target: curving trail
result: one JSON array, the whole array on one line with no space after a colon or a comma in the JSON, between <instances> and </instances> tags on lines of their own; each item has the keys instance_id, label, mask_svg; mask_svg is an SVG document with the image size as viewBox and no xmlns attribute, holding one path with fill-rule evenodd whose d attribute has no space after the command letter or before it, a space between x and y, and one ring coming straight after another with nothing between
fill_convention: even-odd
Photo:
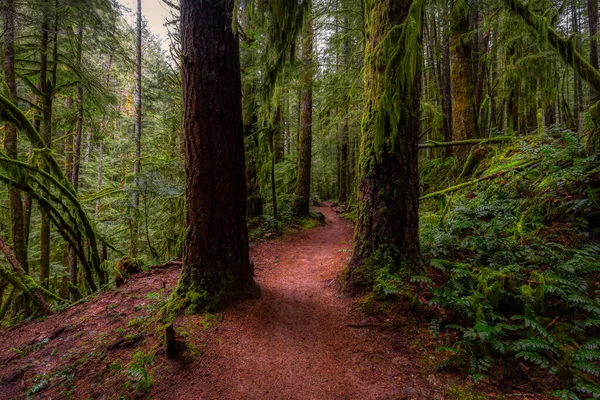
<instances>
[{"instance_id":1,"label":"curving trail","mask_svg":"<svg viewBox=\"0 0 600 400\"><path fill-rule=\"evenodd\" d=\"M187 364L183 359L168 360L164 354L163 337L164 325L144 325L157 311L157 296L167 299L169 290L176 286L179 268L157 269L135 276L119 289L105 292L48 318L0 331L0 400L25 398L48 399L112 399L137 397L130 384L137 378L128 372L135 354L149 355L154 361L145 369L153 381L146 392L137 394L140 398L196 400L227 400L442 399L449 383L422 360L429 356L414 329L408 324L387 330L376 327L361 327L364 316L356 310L355 300L338 296L336 277L347 263L352 245L352 225L347 221L340 219L331 207L316 208L326 216L326 225L253 246L251 253L262 295L259 299L241 302L230 307L223 314L223 321L208 328L207 318L199 315L182 315L175 320L176 329L186 334L184 339L188 346L196 345L197 351Z\"/></svg>"},{"instance_id":2,"label":"curving trail","mask_svg":"<svg viewBox=\"0 0 600 400\"><path fill-rule=\"evenodd\" d=\"M411 352L404 346L393 345L391 337L373 328L350 328L347 324L360 324L360 315L353 311L353 300L338 297L334 280L348 260L352 246L352 226L347 221L340 219L331 207L315 208L325 215L327 225L256 246L252 252L256 273L256 279L262 290L261 299L239 303L224 312L224 321L216 327L218 338L215 343L207 346L200 365L183 374L183 379L174 378L172 383L178 390L166 389L155 394L160 398L179 399L355 399L443 398L424 386L433 386L420 377Z\"/></svg>"}]
</instances>

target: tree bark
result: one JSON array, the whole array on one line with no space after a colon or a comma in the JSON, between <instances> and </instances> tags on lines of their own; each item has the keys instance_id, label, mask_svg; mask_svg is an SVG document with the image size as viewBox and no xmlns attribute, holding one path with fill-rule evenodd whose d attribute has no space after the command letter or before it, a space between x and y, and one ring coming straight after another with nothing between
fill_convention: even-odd
<instances>
[{"instance_id":1,"label":"tree bark","mask_svg":"<svg viewBox=\"0 0 600 400\"><path fill-rule=\"evenodd\" d=\"M8 91L8 97L12 102L16 102L17 94L17 88L15 74L15 53L14 46L16 30L15 18L16 16L15 4L14 0L4 0L4 31L4 76ZM9 186L9 198L10 212L11 232L15 256L27 274L29 270L27 252L27 241L25 235L23 203L20 192ZM5 124L5 133L4 146L7 156L13 159L18 159L18 140L17 127L10 124Z\"/></svg>"},{"instance_id":2,"label":"tree bark","mask_svg":"<svg viewBox=\"0 0 600 400\"><path fill-rule=\"evenodd\" d=\"M76 89L76 101L77 107L75 133L72 161L73 161L70 178L72 186L77 193L79 184L81 157L81 153L83 129L84 107L83 87L79 84ZM69 270L71 285L78 286L77 256L74 248L69 247ZM76 60L77 66L81 71L82 65L83 26L79 26L77 37Z\"/></svg>"},{"instance_id":3,"label":"tree bark","mask_svg":"<svg viewBox=\"0 0 600 400\"><path fill-rule=\"evenodd\" d=\"M339 180L338 201L343 204L346 204L348 200L349 184L349 162L348 158L349 146L349 119L348 115L350 111L350 99L348 96L344 102L344 115L341 128L340 153ZM344 39L342 43L342 49L343 61L346 68L346 73L351 62L350 53L350 42L349 21L347 16L344 16L343 20L344 34Z\"/></svg>"},{"instance_id":4,"label":"tree bark","mask_svg":"<svg viewBox=\"0 0 600 400\"><path fill-rule=\"evenodd\" d=\"M48 59L49 37L50 26L49 19L49 13L50 3L48 0L44 3L43 20L41 28L40 61L40 66L39 83L42 95L42 116L40 128L42 140L47 148L50 148L52 140L52 86L48 80ZM40 280L43 287L48 288L50 272L50 221L46 211L42 209L41 212L40 235Z\"/></svg>"},{"instance_id":5,"label":"tree bark","mask_svg":"<svg viewBox=\"0 0 600 400\"><path fill-rule=\"evenodd\" d=\"M140 187L139 177L141 169L141 146L142 124L142 0L137 0L137 18L136 41L136 67L135 80L136 84L135 99L135 131L134 136L135 154L133 174L134 178L133 187L131 223L130 256L137 257L138 225L139 209Z\"/></svg>"},{"instance_id":6,"label":"tree bark","mask_svg":"<svg viewBox=\"0 0 600 400\"><path fill-rule=\"evenodd\" d=\"M575 71L574 74L573 108L573 114L575 121L576 132L579 130L580 122L580 115L582 99L582 84L581 79ZM577 0L571 0L571 10L572 32L573 36L572 38L574 45L578 52L581 52L578 35L579 33L579 24L578 17Z\"/></svg>"},{"instance_id":7,"label":"tree bark","mask_svg":"<svg viewBox=\"0 0 600 400\"><path fill-rule=\"evenodd\" d=\"M419 249L418 224L419 185L418 164L418 143L419 137L422 52L420 36L422 27L423 0L376 0L369 3L368 10L370 14L365 55L365 92L358 194L358 212L353 256L343 278L344 291L352 293L370 290L381 274L413 274L422 271Z\"/></svg>"},{"instance_id":8,"label":"tree bark","mask_svg":"<svg viewBox=\"0 0 600 400\"><path fill-rule=\"evenodd\" d=\"M293 206L296 215L303 217L309 216L310 212L311 160L312 162L312 114L313 92L313 77L314 73L313 60L313 31L312 22L307 21L304 29L302 41L302 70L300 79L301 91L299 149L298 172L296 191L296 198Z\"/></svg>"},{"instance_id":9,"label":"tree bark","mask_svg":"<svg viewBox=\"0 0 600 400\"><path fill-rule=\"evenodd\" d=\"M177 290L169 305L170 313L187 306L190 313L218 309L239 298L257 294L258 290L253 280L253 267L249 260L248 232L246 222L246 192L243 127L241 101L241 84L238 42L232 31L233 0L181 0L183 47L183 83L185 140L186 192L186 218L187 232L183 256L183 265Z\"/></svg>"},{"instance_id":10,"label":"tree bark","mask_svg":"<svg viewBox=\"0 0 600 400\"><path fill-rule=\"evenodd\" d=\"M452 106L453 136L454 141L476 138L478 137L473 80L473 73L472 42L467 36L469 32L471 11L467 0L459 0L453 3L450 18L451 29L450 46L451 80ZM456 151L458 157L463 159L466 155L464 149Z\"/></svg>"},{"instance_id":11,"label":"tree bark","mask_svg":"<svg viewBox=\"0 0 600 400\"><path fill-rule=\"evenodd\" d=\"M450 35L444 33L442 41L442 107L444 114L444 123L445 139L447 142L453 140L452 97L451 72L450 53ZM447 147L446 156L451 156L453 152L451 147ZM444 10L445 17L447 18L449 13L447 10Z\"/></svg>"},{"instance_id":12,"label":"tree bark","mask_svg":"<svg viewBox=\"0 0 600 400\"><path fill-rule=\"evenodd\" d=\"M590 42L590 63L594 69L598 70L599 66L598 53L598 45L597 41L595 37L598 32L598 0L587 0L588 12L588 18ZM592 87L590 90L590 103L593 104L600 100L600 93Z\"/></svg>"}]
</instances>

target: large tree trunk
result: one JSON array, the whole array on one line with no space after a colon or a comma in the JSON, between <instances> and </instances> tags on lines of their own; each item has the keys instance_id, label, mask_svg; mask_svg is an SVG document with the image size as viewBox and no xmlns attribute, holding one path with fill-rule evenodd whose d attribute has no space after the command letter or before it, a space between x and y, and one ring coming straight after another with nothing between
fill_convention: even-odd
<instances>
[{"instance_id":1,"label":"large tree trunk","mask_svg":"<svg viewBox=\"0 0 600 400\"><path fill-rule=\"evenodd\" d=\"M15 76L15 52L14 48L16 24L15 23L15 17L16 13L14 0L4 0L5 11L4 20L4 76L8 90L8 97L11 101L16 102L17 92L17 88ZM24 213L22 200L20 192L10 186L9 193L11 232L14 250L16 258L26 273L29 272L27 252L27 241L25 236L24 223ZM7 156L13 159L17 159L18 153L18 140L17 129L14 125L7 124L5 127L5 136L4 145Z\"/></svg>"},{"instance_id":2,"label":"large tree trunk","mask_svg":"<svg viewBox=\"0 0 600 400\"><path fill-rule=\"evenodd\" d=\"M134 136L135 154L133 174L133 196L132 201L131 224L130 253L131 257L136 257L138 250L138 229L139 207L140 190L139 177L141 169L141 146L142 124L142 30L142 9L141 0L137 0L137 18L136 41L136 63L135 80L136 84L135 97L135 131Z\"/></svg>"},{"instance_id":3,"label":"large tree trunk","mask_svg":"<svg viewBox=\"0 0 600 400\"><path fill-rule=\"evenodd\" d=\"M184 122L186 138L186 219L187 229L180 280L177 289L169 307L172 313L187 305L189 311L194 312L217 309L236 299L258 293L253 280L253 267L249 261L249 250L246 220L246 192L243 125L241 103L241 83L238 42L232 31L233 0L182 0L183 70Z\"/></svg>"},{"instance_id":4,"label":"large tree trunk","mask_svg":"<svg viewBox=\"0 0 600 400\"><path fill-rule=\"evenodd\" d=\"M451 25L450 51L451 73L452 112L453 130L453 140L456 141L478 137L473 78L472 44L468 36L470 24L470 6L466 0L458 0L453 4L450 17ZM467 149L457 149L457 156L462 157L466 156Z\"/></svg>"},{"instance_id":5,"label":"large tree trunk","mask_svg":"<svg viewBox=\"0 0 600 400\"><path fill-rule=\"evenodd\" d=\"M296 192L296 197L293 208L297 216L308 216L310 212L311 161L312 157L312 124L313 76L314 72L313 63L313 29L312 24L309 20L305 27L302 40L302 70L300 79L300 83L302 88L301 93L300 123L298 173Z\"/></svg>"},{"instance_id":6,"label":"large tree trunk","mask_svg":"<svg viewBox=\"0 0 600 400\"><path fill-rule=\"evenodd\" d=\"M354 253L344 277L344 289L349 292L369 290L376 279L381 273L402 274L419 273L422 269L419 250L418 225L419 178L418 171L418 141L420 121L420 96L422 55L420 35L422 24L423 0L376 0L368 3L370 13L365 54L365 93L358 196L358 214L355 235Z\"/></svg>"}]
</instances>

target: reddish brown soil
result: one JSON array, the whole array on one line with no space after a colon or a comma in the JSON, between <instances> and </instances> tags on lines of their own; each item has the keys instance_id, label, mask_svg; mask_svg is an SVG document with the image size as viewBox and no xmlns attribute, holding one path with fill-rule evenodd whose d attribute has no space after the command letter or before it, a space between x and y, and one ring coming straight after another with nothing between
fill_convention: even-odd
<instances>
[{"instance_id":1,"label":"reddish brown soil","mask_svg":"<svg viewBox=\"0 0 600 400\"><path fill-rule=\"evenodd\" d=\"M218 316L181 316L175 322L175 330L189 347L178 360L166 360L162 343L163 327L155 317L178 277L178 269L153 270L130 281L119 289L105 293L43 321L0 332L0 399L30 397L47 399L72 398L128 398L137 397L159 399L422 399L458 398L448 392L448 375L436 374L425 343L427 334L406 328L383 329L378 326L383 322L365 318L355 308L356 299L340 298L336 288L336 276L347 262L351 250L352 224L339 218L331 207L316 208L326 216L326 225L255 246L252 251L257 281L262 290L260 299L237 303ZM150 357L150 362L142 367L148 378L146 387L132 359L141 355Z\"/></svg>"}]
</instances>

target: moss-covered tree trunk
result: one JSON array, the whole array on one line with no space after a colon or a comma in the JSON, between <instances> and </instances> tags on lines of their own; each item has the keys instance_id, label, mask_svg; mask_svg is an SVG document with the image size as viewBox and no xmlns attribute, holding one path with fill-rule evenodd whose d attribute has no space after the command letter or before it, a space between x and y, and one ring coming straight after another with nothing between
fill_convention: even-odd
<instances>
[{"instance_id":1,"label":"moss-covered tree trunk","mask_svg":"<svg viewBox=\"0 0 600 400\"><path fill-rule=\"evenodd\" d=\"M255 294L257 290L253 280L253 268L249 260L248 233L246 223L246 195L244 141L241 100L241 83L238 41L232 30L233 0L181 0L183 47L183 83L185 142L186 192L186 222L187 228L180 281L169 306L171 311L176 311L185 305L193 312L217 309L231 301L251 294Z\"/></svg>"},{"instance_id":2,"label":"moss-covered tree trunk","mask_svg":"<svg viewBox=\"0 0 600 400\"><path fill-rule=\"evenodd\" d=\"M367 41L365 52L365 94L359 167L358 212L355 236L354 254L344 276L344 290L351 292L370 290L379 276L389 273L398 274L414 274L421 271L418 231L419 178L418 171L418 141L420 121L420 88L422 59L421 36L423 0L376 0L368 3Z\"/></svg>"},{"instance_id":3,"label":"moss-covered tree trunk","mask_svg":"<svg viewBox=\"0 0 600 400\"><path fill-rule=\"evenodd\" d=\"M451 29L450 48L451 76L452 110L453 132L453 140L456 141L478 137L477 122L477 115L475 109L475 96L473 76L472 42L468 35L469 34L471 9L466 0L459 0L453 3L450 18ZM467 148L455 149L457 156L462 157L466 156Z\"/></svg>"},{"instance_id":4,"label":"moss-covered tree trunk","mask_svg":"<svg viewBox=\"0 0 600 400\"><path fill-rule=\"evenodd\" d=\"M588 12L588 20L590 43L590 64L594 69L598 70L599 66L598 53L598 46L596 36L598 32L598 0L587 0ZM592 87L590 89L590 103L593 104L600 100L600 93Z\"/></svg>"},{"instance_id":5,"label":"moss-covered tree trunk","mask_svg":"<svg viewBox=\"0 0 600 400\"><path fill-rule=\"evenodd\" d=\"M52 93L52 87L48 79L48 59L50 23L50 1L46 1L43 5L43 21L41 27L40 60L39 86L42 94L42 107L41 134L44 144L47 148L51 148L52 138L52 102L53 98ZM47 288L49 283L50 271L50 236L51 228L49 216L45 210L41 208L40 237L40 280L43 286Z\"/></svg>"},{"instance_id":6,"label":"moss-covered tree trunk","mask_svg":"<svg viewBox=\"0 0 600 400\"><path fill-rule=\"evenodd\" d=\"M293 207L296 215L301 216L308 216L310 212L311 161L312 159L312 114L313 92L313 76L314 72L313 63L313 29L312 24L309 20L305 26L302 39L302 48L301 52L302 66L302 70L300 79L301 91L300 124L300 129L298 142L299 148L298 173L296 191L296 197Z\"/></svg>"},{"instance_id":7,"label":"moss-covered tree trunk","mask_svg":"<svg viewBox=\"0 0 600 400\"><path fill-rule=\"evenodd\" d=\"M445 141L453 141L453 136L452 104L451 66L450 59L450 36L444 33L442 40L442 107L444 115L444 137ZM449 7L445 7L442 11L442 18L447 18L449 14ZM453 152L453 147L446 147L446 156L451 156ZM446 28L449 25L445 24Z\"/></svg>"},{"instance_id":8,"label":"moss-covered tree trunk","mask_svg":"<svg viewBox=\"0 0 600 400\"><path fill-rule=\"evenodd\" d=\"M350 99L346 98L344 105L344 116L340 133L339 181L338 194L338 201L343 204L346 204L348 200L349 184L349 162L348 158L349 146L349 125ZM343 19L344 35L345 33L344 40L342 44L342 50L343 62L346 66L347 69L351 61L350 52L350 42L349 21L346 15Z\"/></svg>"},{"instance_id":9,"label":"moss-covered tree trunk","mask_svg":"<svg viewBox=\"0 0 600 400\"><path fill-rule=\"evenodd\" d=\"M16 29L15 22L15 17L16 13L14 0L5 0L4 5L4 76L8 92L8 97L12 102L16 102L17 94L17 88L15 74L15 51L14 46ZM9 196L11 231L14 251L16 258L23 269L27 274L29 271L27 252L27 241L25 237L24 224L24 213L21 195L15 188L9 187ZM13 159L18 159L18 142L17 127L10 124L5 124L5 133L4 146L7 156Z\"/></svg>"}]
</instances>

